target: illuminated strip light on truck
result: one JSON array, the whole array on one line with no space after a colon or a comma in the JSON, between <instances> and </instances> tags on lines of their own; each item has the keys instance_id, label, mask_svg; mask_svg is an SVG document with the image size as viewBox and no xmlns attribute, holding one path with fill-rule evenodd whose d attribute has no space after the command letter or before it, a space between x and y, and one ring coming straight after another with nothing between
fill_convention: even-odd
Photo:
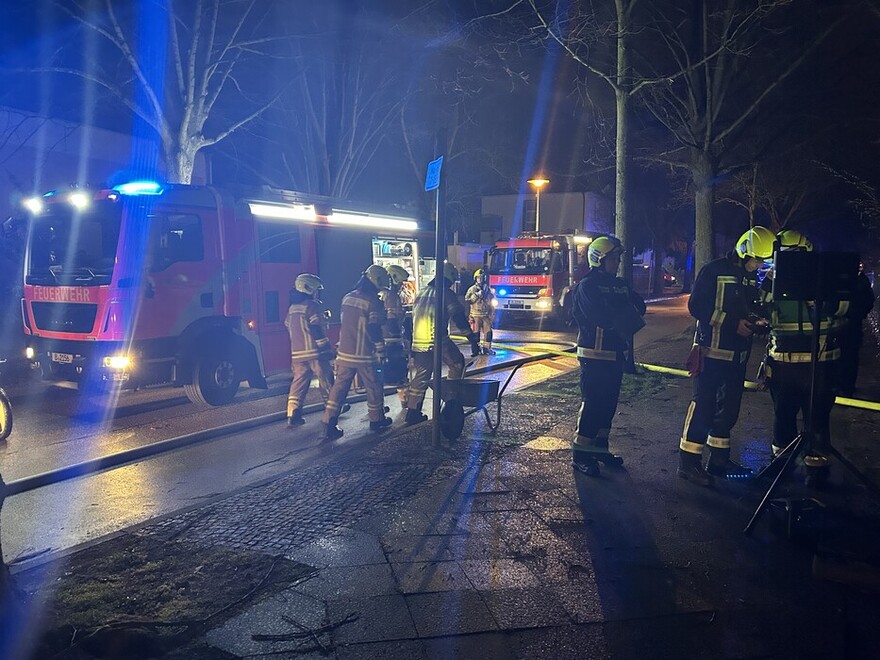
<instances>
[{"instance_id":1,"label":"illuminated strip light on truck","mask_svg":"<svg viewBox=\"0 0 880 660\"><path fill-rule=\"evenodd\" d=\"M418 223L414 220L387 216L360 214L334 210L327 218L327 223L333 225L365 227L386 230L413 232L418 231ZM294 220L295 221L312 222L316 221L318 216L313 205L283 205L255 203L249 203L249 207L252 214L259 217Z\"/></svg>"}]
</instances>

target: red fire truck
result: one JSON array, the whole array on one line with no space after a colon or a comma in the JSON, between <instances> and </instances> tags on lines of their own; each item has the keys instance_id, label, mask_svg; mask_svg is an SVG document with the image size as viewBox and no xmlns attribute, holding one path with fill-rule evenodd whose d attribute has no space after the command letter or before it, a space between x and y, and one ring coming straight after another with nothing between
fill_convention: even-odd
<instances>
[{"instance_id":1,"label":"red fire truck","mask_svg":"<svg viewBox=\"0 0 880 660\"><path fill-rule=\"evenodd\" d=\"M571 303L569 293L576 282L586 273L587 267L586 251L589 244L598 234L589 233L557 235L538 235L534 233L524 233L515 238L498 242L487 254L487 266L490 286L494 293L496 309L504 315L537 318L553 317L558 319L567 320Z\"/></svg>"},{"instance_id":2,"label":"red fire truck","mask_svg":"<svg viewBox=\"0 0 880 660\"><path fill-rule=\"evenodd\" d=\"M323 298L333 312L365 267L379 257L401 261L418 278L418 226L416 220L277 189L237 190L137 181L102 190L78 189L52 192L25 202L29 210L22 315L30 359L45 379L83 382L115 382L130 387L169 382L184 388L191 401L219 405L231 401L242 382L265 389L267 376L289 370L289 340L284 326L290 289L297 273L317 272L326 284Z\"/></svg>"}]
</instances>

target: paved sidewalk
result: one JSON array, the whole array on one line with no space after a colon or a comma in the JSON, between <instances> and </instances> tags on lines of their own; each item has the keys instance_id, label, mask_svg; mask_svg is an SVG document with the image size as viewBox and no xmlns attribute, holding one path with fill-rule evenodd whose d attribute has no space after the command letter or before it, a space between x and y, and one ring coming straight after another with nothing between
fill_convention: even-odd
<instances>
[{"instance_id":1,"label":"paved sidewalk","mask_svg":"<svg viewBox=\"0 0 880 660\"><path fill-rule=\"evenodd\" d=\"M182 658L543 658L880 657L880 604L869 583L873 569L866 560L876 528L877 506L837 468L828 497L829 515L811 543L796 543L771 530L770 514L750 540L741 532L762 490L755 484L721 484L714 490L701 489L675 478L677 441L690 390L688 381L651 375L628 379L611 444L626 460L626 469L604 471L599 479L572 474L569 445L578 399L576 374L568 374L507 397L501 431L492 438L478 416L469 417L462 441L442 450L431 449L430 428L417 426L304 470L299 470L209 504L128 531L127 536L171 551L183 547L196 558L221 547L248 557L272 557L304 568L298 579L243 600L180 645L165 645L160 655ZM746 461L767 461L766 435L772 414L767 395L747 394L734 445ZM816 567L835 566L842 584L813 577L816 548L832 561L816 560ZM82 561L100 561L105 543L82 550ZM847 421L852 432L875 422L867 417ZM793 481L784 490L800 497L803 489ZM849 543L854 528L867 548ZM862 516L855 524L835 511Z\"/></svg>"}]
</instances>

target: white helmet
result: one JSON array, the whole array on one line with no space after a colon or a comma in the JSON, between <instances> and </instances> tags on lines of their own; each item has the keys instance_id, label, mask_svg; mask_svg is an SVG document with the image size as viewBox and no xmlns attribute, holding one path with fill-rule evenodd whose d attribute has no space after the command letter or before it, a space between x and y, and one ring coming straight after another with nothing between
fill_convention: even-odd
<instances>
[{"instance_id":1,"label":"white helmet","mask_svg":"<svg viewBox=\"0 0 880 660\"><path fill-rule=\"evenodd\" d=\"M318 291L324 289L323 283L319 277L313 274L308 273L304 273L296 276L294 288L300 292L309 295L313 295Z\"/></svg>"}]
</instances>

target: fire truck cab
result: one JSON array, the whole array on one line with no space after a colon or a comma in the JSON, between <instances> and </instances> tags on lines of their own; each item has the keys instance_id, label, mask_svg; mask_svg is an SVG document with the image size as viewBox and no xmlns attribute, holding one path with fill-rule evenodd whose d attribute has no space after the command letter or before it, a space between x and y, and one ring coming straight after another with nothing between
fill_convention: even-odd
<instances>
[{"instance_id":1,"label":"fire truck cab","mask_svg":"<svg viewBox=\"0 0 880 660\"><path fill-rule=\"evenodd\" d=\"M495 308L504 315L538 318L553 317L563 321L569 318L571 301L569 295L574 285L587 272L586 248L597 234L540 235L532 233L524 233L515 238L498 242L487 254L487 268L490 286L493 291Z\"/></svg>"},{"instance_id":2,"label":"fire truck cab","mask_svg":"<svg viewBox=\"0 0 880 660\"><path fill-rule=\"evenodd\" d=\"M23 324L28 343L28 357L44 379L94 383L116 383L128 387L167 383L183 387L191 401L219 406L232 400L244 380L252 387L266 388L266 376L290 370L289 340L285 326L289 292L298 273L315 272L325 281L324 299L332 313L363 270L385 249L393 253L382 257L418 261L417 221L292 192L271 189L239 190L138 181L103 190L77 189L53 192L26 202L29 211L24 270Z\"/></svg>"}]
</instances>

